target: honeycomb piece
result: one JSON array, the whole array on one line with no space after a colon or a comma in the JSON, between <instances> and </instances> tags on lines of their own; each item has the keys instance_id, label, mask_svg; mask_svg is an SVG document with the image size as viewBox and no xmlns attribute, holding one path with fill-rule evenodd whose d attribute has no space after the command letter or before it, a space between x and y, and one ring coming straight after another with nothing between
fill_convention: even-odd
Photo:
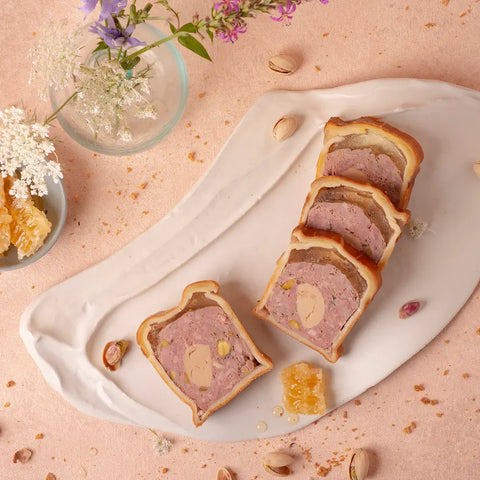
<instances>
[{"instance_id":1,"label":"honeycomb piece","mask_svg":"<svg viewBox=\"0 0 480 480\"><path fill-rule=\"evenodd\" d=\"M9 247L11 242L10 229L10 224L13 218L9 214L6 205L6 201L4 187L4 181L0 174L0 256L7 251Z\"/></svg>"},{"instance_id":2,"label":"honeycomb piece","mask_svg":"<svg viewBox=\"0 0 480 480\"><path fill-rule=\"evenodd\" d=\"M24 199L19 199L8 194L15 179L8 176L5 182L6 204L8 210L13 220L10 225L11 241L17 248L17 255L20 260L35 253L43 244L51 229L51 225L44 212L35 207L34 203L31 197Z\"/></svg>"},{"instance_id":3,"label":"honeycomb piece","mask_svg":"<svg viewBox=\"0 0 480 480\"><path fill-rule=\"evenodd\" d=\"M321 368L317 368L305 362L297 363L285 368L281 373L281 378L284 389L283 403L287 412L301 414L324 414L326 410L325 395L325 382L323 372Z\"/></svg>"}]
</instances>

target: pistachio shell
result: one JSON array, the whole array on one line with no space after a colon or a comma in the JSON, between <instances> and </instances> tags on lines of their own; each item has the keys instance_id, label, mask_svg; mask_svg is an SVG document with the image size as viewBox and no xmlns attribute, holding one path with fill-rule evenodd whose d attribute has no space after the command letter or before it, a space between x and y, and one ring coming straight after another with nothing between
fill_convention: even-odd
<instances>
[{"instance_id":1,"label":"pistachio shell","mask_svg":"<svg viewBox=\"0 0 480 480\"><path fill-rule=\"evenodd\" d=\"M361 449L356 449L352 454L349 465L349 480L364 480L367 478L369 466L369 459L368 454L365 450Z\"/></svg>"},{"instance_id":2,"label":"pistachio shell","mask_svg":"<svg viewBox=\"0 0 480 480\"><path fill-rule=\"evenodd\" d=\"M15 452L13 459L13 463L15 463L19 462L23 464L27 463L30 459L32 455L32 451L31 450L26 448L23 448Z\"/></svg>"},{"instance_id":3,"label":"pistachio shell","mask_svg":"<svg viewBox=\"0 0 480 480\"><path fill-rule=\"evenodd\" d=\"M474 171L478 178L479 177L480 179L480 161L474 163L473 168Z\"/></svg>"},{"instance_id":4,"label":"pistachio shell","mask_svg":"<svg viewBox=\"0 0 480 480\"><path fill-rule=\"evenodd\" d=\"M217 480L233 480L233 476L232 475L227 468L223 467L219 469L217 473Z\"/></svg>"},{"instance_id":5,"label":"pistachio shell","mask_svg":"<svg viewBox=\"0 0 480 480\"><path fill-rule=\"evenodd\" d=\"M284 75L290 75L296 71L298 67L296 60L292 56L283 54L281 55L276 55L270 58L268 62L268 65L271 70L277 73Z\"/></svg>"},{"instance_id":6,"label":"pistachio shell","mask_svg":"<svg viewBox=\"0 0 480 480\"><path fill-rule=\"evenodd\" d=\"M103 362L106 368L112 371L117 370L121 363L122 359L126 353L129 343L127 340L121 340L117 341L113 341L106 344L104 349L103 356Z\"/></svg>"},{"instance_id":7,"label":"pistachio shell","mask_svg":"<svg viewBox=\"0 0 480 480\"><path fill-rule=\"evenodd\" d=\"M287 466L279 467L275 467L265 464L264 463L264 467L267 472L273 475L278 476L286 476L290 475L291 471L289 467Z\"/></svg>"},{"instance_id":8,"label":"pistachio shell","mask_svg":"<svg viewBox=\"0 0 480 480\"><path fill-rule=\"evenodd\" d=\"M297 130L298 124L297 117L289 115L288 116L284 116L279 119L274 125L272 134L274 139L280 142L284 141L288 138Z\"/></svg>"},{"instance_id":9,"label":"pistachio shell","mask_svg":"<svg viewBox=\"0 0 480 480\"><path fill-rule=\"evenodd\" d=\"M263 459L264 463L269 465L273 467L282 467L290 465L293 461L293 459L290 455L279 452L271 452L266 454Z\"/></svg>"}]
</instances>

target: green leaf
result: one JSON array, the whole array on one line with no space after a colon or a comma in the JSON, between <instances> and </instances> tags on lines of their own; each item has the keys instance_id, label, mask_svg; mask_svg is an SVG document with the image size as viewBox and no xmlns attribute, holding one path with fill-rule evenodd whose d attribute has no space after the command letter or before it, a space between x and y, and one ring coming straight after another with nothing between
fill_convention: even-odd
<instances>
[{"instance_id":1,"label":"green leaf","mask_svg":"<svg viewBox=\"0 0 480 480\"><path fill-rule=\"evenodd\" d=\"M202 57L210 61L212 61L207 51L203 45L195 38L191 35L188 34L178 37L178 42L183 46L197 54Z\"/></svg>"},{"instance_id":2,"label":"green leaf","mask_svg":"<svg viewBox=\"0 0 480 480\"><path fill-rule=\"evenodd\" d=\"M214 38L214 35L212 31L211 30L207 30L207 33L211 41L213 42Z\"/></svg>"},{"instance_id":3,"label":"green leaf","mask_svg":"<svg viewBox=\"0 0 480 480\"><path fill-rule=\"evenodd\" d=\"M92 53L106 49L110 48L107 45L104 40L100 40L97 46L93 52Z\"/></svg>"},{"instance_id":4,"label":"green leaf","mask_svg":"<svg viewBox=\"0 0 480 480\"><path fill-rule=\"evenodd\" d=\"M169 22L170 29L173 35L174 34L177 32L177 28L173 24Z\"/></svg>"},{"instance_id":5,"label":"green leaf","mask_svg":"<svg viewBox=\"0 0 480 480\"><path fill-rule=\"evenodd\" d=\"M178 31L183 32L196 33L198 30L196 26L191 23L186 23L188 24L184 24Z\"/></svg>"},{"instance_id":6,"label":"green leaf","mask_svg":"<svg viewBox=\"0 0 480 480\"><path fill-rule=\"evenodd\" d=\"M130 70L134 68L140 61L140 55L129 60L125 60L121 62L121 65L124 70Z\"/></svg>"}]
</instances>

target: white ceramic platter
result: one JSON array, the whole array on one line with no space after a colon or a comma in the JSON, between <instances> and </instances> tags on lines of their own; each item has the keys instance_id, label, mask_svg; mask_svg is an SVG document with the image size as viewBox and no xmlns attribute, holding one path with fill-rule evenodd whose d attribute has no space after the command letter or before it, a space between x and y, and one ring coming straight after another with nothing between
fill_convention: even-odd
<instances>
[{"instance_id":1,"label":"white ceramic platter","mask_svg":"<svg viewBox=\"0 0 480 480\"><path fill-rule=\"evenodd\" d=\"M81 411L104 419L145 426L208 440L231 441L285 434L308 424L318 417L304 416L295 426L271 415L272 407L281 403L280 369L296 361L308 361L326 368L329 379L328 408L333 410L383 379L433 339L444 328L469 297L480 276L479 246L480 240L480 182L471 167L479 157L480 93L440 82L405 79L382 79L325 90L298 92L270 92L258 100L239 125L210 169L187 197L168 216L112 257L42 294L25 310L19 330L26 346L50 385ZM274 269L276 259L287 245L291 229L296 225L309 185L314 179L316 159L322 144L322 127L329 117L336 115L348 120L364 115L379 116L418 139L426 153L409 206L414 216L428 222L430 228L416 241L404 233L384 271L384 285L344 343L344 356L335 364L328 364L317 354L254 316L250 313ZM193 426L190 409L169 390L134 343L137 326L149 315L176 305L186 284L203 279L215 280L257 344L274 360L274 370L259 379L197 429ZM107 373L102 364L103 346L110 340L124 338L133 343L119 370ZM280 144L271 139L272 124L284 114L296 114L301 120L298 132ZM399 320L398 308L410 299L421 299L425 307L411 319ZM256 423L261 419L269 425L265 433L256 432Z\"/></svg>"}]
</instances>

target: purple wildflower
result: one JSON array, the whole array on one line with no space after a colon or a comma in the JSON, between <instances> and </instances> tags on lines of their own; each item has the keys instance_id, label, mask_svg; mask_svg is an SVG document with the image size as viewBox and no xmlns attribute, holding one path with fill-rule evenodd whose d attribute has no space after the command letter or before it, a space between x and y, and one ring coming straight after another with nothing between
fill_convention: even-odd
<instances>
[{"instance_id":1,"label":"purple wildflower","mask_svg":"<svg viewBox=\"0 0 480 480\"><path fill-rule=\"evenodd\" d=\"M112 15L117 15L122 9L126 8L127 0L103 0L102 3L100 16L99 17L99 21L105 20L108 17ZM98 3L98 0L81 0L84 5L78 8L85 12L87 16L94 10Z\"/></svg>"},{"instance_id":2,"label":"purple wildflower","mask_svg":"<svg viewBox=\"0 0 480 480\"><path fill-rule=\"evenodd\" d=\"M284 5L286 6L280 5L278 6L278 10L280 14L279 17L275 17L271 16L271 19L280 22L286 21L288 23L291 18L292 20L293 16L294 11L295 12L296 8L296 4L290 1L289 1Z\"/></svg>"},{"instance_id":3,"label":"purple wildflower","mask_svg":"<svg viewBox=\"0 0 480 480\"><path fill-rule=\"evenodd\" d=\"M82 0L83 4L79 9L85 12L87 17L93 10L94 10L98 2L98 0Z\"/></svg>"},{"instance_id":4,"label":"purple wildflower","mask_svg":"<svg viewBox=\"0 0 480 480\"><path fill-rule=\"evenodd\" d=\"M240 8L239 4L241 0L222 0L214 4L214 8L217 12L221 12L225 14L229 14L233 12L238 12Z\"/></svg>"},{"instance_id":5,"label":"purple wildflower","mask_svg":"<svg viewBox=\"0 0 480 480\"><path fill-rule=\"evenodd\" d=\"M234 19L230 24L228 29L220 30L216 30L216 36L220 38L226 42L234 42L238 39L238 35L246 32L247 28L245 22L240 19Z\"/></svg>"},{"instance_id":6,"label":"purple wildflower","mask_svg":"<svg viewBox=\"0 0 480 480\"><path fill-rule=\"evenodd\" d=\"M109 47L114 48L122 47L127 48L146 44L146 42L139 41L138 39L131 37L135 27L134 23L124 29L117 25L112 17L110 15L106 20L108 25L106 26L98 22L93 26L89 28L91 32L99 35Z\"/></svg>"}]
</instances>

